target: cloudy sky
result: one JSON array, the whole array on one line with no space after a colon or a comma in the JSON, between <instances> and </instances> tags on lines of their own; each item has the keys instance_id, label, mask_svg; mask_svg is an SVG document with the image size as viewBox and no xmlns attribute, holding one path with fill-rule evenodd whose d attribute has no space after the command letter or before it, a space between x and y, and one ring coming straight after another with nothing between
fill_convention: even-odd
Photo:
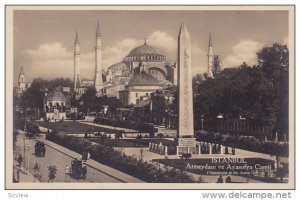
<instances>
[{"instance_id":1,"label":"cloudy sky","mask_svg":"<svg viewBox=\"0 0 300 200\"><path fill-rule=\"evenodd\" d=\"M177 40L180 24L185 23L192 37L192 61L193 73L203 73L207 66L207 56L208 36L211 31L213 42L213 53L220 55L222 68L235 67L245 61L251 65L256 64L256 51L275 42L287 44L288 38L288 11L282 11L161 11L86 11L47 11L19 10L14 12L14 77L17 78L22 64L24 68L26 77L29 82L36 77L42 77L48 79L59 77L73 77L73 53L75 33L78 31L80 41L81 57L81 78L93 79L94 73L94 62L95 34L97 21L99 20L101 28L103 52L103 68L105 69L114 63L119 62L135 47L143 44L144 38L147 38L148 44L158 48L162 54L166 55L169 61L176 61Z\"/></svg>"}]
</instances>

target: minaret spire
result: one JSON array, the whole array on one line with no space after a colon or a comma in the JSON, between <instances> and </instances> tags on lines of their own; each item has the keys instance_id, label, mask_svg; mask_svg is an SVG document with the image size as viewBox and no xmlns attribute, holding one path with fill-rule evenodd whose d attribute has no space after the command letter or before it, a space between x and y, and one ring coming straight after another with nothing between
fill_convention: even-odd
<instances>
[{"instance_id":1,"label":"minaret spire","mask_svg":"<svg viewBox=\"0 0 300 200\"><path fill-rule=\"evenodd\" d=\"M25 80L25 76L22 64L21 66L20 73L18 79L18 94L21 95L27 88Z\"/></svg>"},{"instance_id":2,"label":"minaret spire","mask_svg":"<svg viewBox=\"0 0 300 200\"><path fill-rule=\"evenodd\" d=\"M213 67L213 53L212 42L211 33L209 33L209 39L208 48L208 52L207 54L208 60L207 73L208 77L213 77L212 69Z\"/></svg>"},{"instance_id":3,"label":"minaret spire","mask_svg":"<svg viewBox=\"0 0 300 200\"><path fill-rule=\"evenodd\" d=\"M97 26L96 37L101 37L101 33L100 28L99 21L97 21Z\"/></svg>"},{"instance_id":4,"label":"minaret spire","mask_svg":"<svg viewBox=\"0 0 300 200\"><path fill-rule=\"evenodd\" d=\"M24 73L23 66L21 64L21 68L19 76L24 75Z\"/></svg>"},{"instance_id":5,"label":"minaret spire","mask_svg":"<svg viewBox=\"0 0 300 200\"><path fill-rule=\"evenodd\" d=\"M100 31L99 20L97 23L96 38L95 55L95 75L94 84L97 94L97 96L101 96L101 90L103 89L104 85L103 86L102 71L102 44Z\"/></svg>"},{"instance_id":6,"label":"minaret spire","mask_svg":"<svg viewBox=\"0 0 300 200\"><path fill-rule=\"evenodd\" d=\"M209 42L208 47L212 47L212 44L211 33L209 33Z\"/></svg>"},{"instance_id":7,"label":"minaret spire","mask_svg":"<svg viewBox=\"0 0 300 200\"><path fill-rule=\"evenodd\" d=\"M75 37L74 52L74 91L76 94L77 89L81 87L80 70L80 53L79 38L77 30L76 33Z\"/></svg>"},{"instance_id":8,"label":"minaret spire","mask_svg":"<svg viewBox=\"0 0 300 200\"><path fill-rule=\"evenodd\" d=\"M76 30L75 43L75 44L79 44L79 40L78 33Z\"/></svg>"}]
</instances>

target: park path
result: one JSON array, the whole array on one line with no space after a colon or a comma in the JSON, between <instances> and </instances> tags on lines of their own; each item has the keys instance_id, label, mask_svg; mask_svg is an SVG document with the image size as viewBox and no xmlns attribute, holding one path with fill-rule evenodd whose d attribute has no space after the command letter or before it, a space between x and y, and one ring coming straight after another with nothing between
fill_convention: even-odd
<instances>
[{"instance_id":1,"label":"park path","mask_svg":"<svg viewBox=\"0 0 300 200\"><path fill-rule=\"evenodd\" d=\"M31 167L37 161L43 170L41 170L42 176L41 182L47 182L47 171L46 169L48 165L53 164L57 165L58 169L57 173L57 177L55 178L55 182L92 182L99 183L103 182L110 183L139 183L143 181L112 168L101 164L91 159L86 162L86 165L88 168L87 180L76 180L65 174L65 167L70 166L71 162L74 158L81 158L81 155L62 146L56 144L47 140L42 136L35 140L38 140L45 143L46 147L46 157L35 157L34 152L35 139L25 139L25 146L29 145L31 146L29 154L30 156L30 165ZM23 131L19 130L19 145L18 145L20 150L22 151L18 153L23 153L23 147L22 143L24 142L23 137ZM23 160L27 161L28 155L27 153L26 158ZM33 169L30 167L31 173ZM25 167L28 165L26 163ZM21 147L20 145L21 141Z\"/></svg>"},{"instance_id":2,"label":"park path","mask_svg":"<svg viewBox=\"0 0 300 200\"><path fill-rule=\"evenodd\" d=\"M124 173L120 171L102 164L94 160L90 159L88 160L87 160L85 164L90 167L98 170L122 182L127 183L142 183L143 181L134 177ZM79 154L64 147L52 142L47 140L43 138L39 139L38 140L45 143L45 145L49 146L52 148L56 149L56 150L73 158L81 158L81 154Z\"/></svg>"}]
</instances>

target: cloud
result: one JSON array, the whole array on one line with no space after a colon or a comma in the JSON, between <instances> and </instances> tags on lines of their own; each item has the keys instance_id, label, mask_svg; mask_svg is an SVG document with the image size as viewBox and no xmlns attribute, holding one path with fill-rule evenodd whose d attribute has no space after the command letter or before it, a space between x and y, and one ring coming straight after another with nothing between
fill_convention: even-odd
<instances>
[{"instance_id":1,"label":"cloud","mask_svg":"<svg viewBox=\"0 0 300 200\"><path fill-rule=\"evenodd\" d=\"M59 59L64 59L71 56L72 54L72 53L67 51L67 50L61 43L57 42L50 44L48 44L48 43L40 45L36 50L26 50L25 53L28 56L35 59L36 60L40 60Z\"/></svg>"},{"instance_id":2,"label":"cloud","mask_svg":"<svg viewBox=\"0 0 300 200\"><path fill-rule=\"evenodd\" d=\"M52 43L40 44L36 49L29 49L24 51L24 54L29 61L28 69L31 73L30 77L41 77L50 79L60 77L64 77L73 78L74 68L74 63L73 50L68 50L61 42L56 42ZM118 42L109 46L104 46L102 54L102 64L104 71L110 66L118 62L121 62L125 56L129 54L130 51L136 47L144 44L144 39L126 38ZM161 31L155 31L147 36L147 43L157 49L163 54L168 57L168 61L177 61L177 39L166 33ZM80 59L80 65L81 77L91 79L94 77L95 63L95 53L91 51L89 52L81 52ZM201 66L206 62L206 53L201 48L194 44L192 46L192 54L193 74L202 73L203 69Z\"/></svg>"},{"instance_id":3,"label":"cloud","mask_svg":"<svg viewBox=\"0 0 300 200\"><path fill-rule=\"evenodd\" d=\"M194 77L197 74L204 74L202 73L206 72L207 62L207 52L206 52L198 46L194 44L192 44L192 73Z\"/></svg>"},{"instance_id":4,"label":"cloud","mask_svg":"<svg viewBox=\"0 0 300 200\"><path fill-rule=\"evenodd\" d=\"M132 49L145 43L143 39L138 40L132 38L128 38L122 40L114 45L105 47L103 53L103 65L105 69L113 64L117 63L122 61L125 56L129 54ZM167 56L169 61L173 61L177 62L177 39L176 39L167 33L162 31L155 31L147 36L147 44L152 46L160 51L163 55ZM200 47L193 43L192 48L192 54L193 74L202 73L206 69L201 66L206 65L206 53Z\"/></svg>"},{"instance_id":5,"label":"cloud","mask_svg":"<svg viewBox=\"0 0 300 200\"><path fill-rule=\"evenodd\" d=\"M127 56L130 52L130 51L136 47L144 44L144 39L139 39L139 40L131 38L126 38L117 43L112 45L113 46L106 46L103 51L103 64L104 68L106 68L118 62L121 62L125 56ZM169 35L165 32L158 31L154 31L154 32L147 36L147 44L159 49L160 52L168 57L171 56L176 55L177 42L176 41L173 37Z\"/></svg>"},{"instance_id":6,"label":"cloud","mask_svg":"<svg viewBox=\"0 0 300 200\"><path fill-rule=\"evenodd\" d=\"M30 77L41 77L49 79L60 77L65 77L72 78L74 69L74 61L73 52L69 50L60 43L56 42L52 43L41 44L37 49L33 49L25 50L24 53L29 61L29 65L27 68L30 73ZM86 76L90 77L94 70L94 53L85 53L81 55L81 63L80 61L82 76Z\"/></svg>"},{"instance_id":7,"label":"cloud","mask_svg":"<svg viewBox=\"0 0 300 200\"><path fill-rule=\"evenodd\" d=\"M164 54L168 54L172 55L176 54L177 46L177 42L173 37L169 35L166 32L156 31L150 35L148 36L147 41L149 41L149 43L157 48Z\"/></svg>"},{"instance_id":8,"label":"cloud","mask_svg":"<svg viewBox=\"0 0 300 200\"><path fill-rule=\"evenodd\" d=\"M223 61L222 65L224 68L231 67L235 67L240 65L244 62L245 62L249 65L253 65L257 63L256 56L256 52L258 52L262 47L264 45L256 41L248 39L249 40L242 40L237 43L232 49L232 53L226 57Z\"/></svg>"},{"instance_id":9,"label":"cloud","mask_svg":"<svg viewBox=\"0 0 300 200\"><path fill-rule=\"evenodd\" d=\"M103 49L102 60L102 64L104 69L106 69L110 66L118 62L121 62L126 55L134 48L142 44L142 40L138 40L129 38L125 39L124 39L111 46L107 46Z\"/></svg>"}]
</instances>

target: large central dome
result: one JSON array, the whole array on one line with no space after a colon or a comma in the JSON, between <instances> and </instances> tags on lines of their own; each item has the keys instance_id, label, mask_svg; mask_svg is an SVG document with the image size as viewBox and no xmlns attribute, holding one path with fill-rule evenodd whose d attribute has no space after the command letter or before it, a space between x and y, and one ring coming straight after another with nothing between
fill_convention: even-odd
<instances>
[{"instance_id":1,"label":"large central dome","mask_svg":"<svg viewBox=\"0 0 300 200\"><path fill-rule=\"evenodd\" d=\"M133 49L128 55L129 56L148 55L161 55L161 54L158 49L156 49L153 47L149 45L145 42L144 45L139 46Z\"/></svg>"},{"instance_id":2,"label":"large central dome","mask_svg":"<svg viewBox=\"0 0 300 200\"><path fill-rule=\"evenodd\" d=\"M146 40L144 44L133 49L123 60L126 61L151 61L166 61L166 56L162 55L159 50L147 44Z\"/></svg>"}]
</instances>

